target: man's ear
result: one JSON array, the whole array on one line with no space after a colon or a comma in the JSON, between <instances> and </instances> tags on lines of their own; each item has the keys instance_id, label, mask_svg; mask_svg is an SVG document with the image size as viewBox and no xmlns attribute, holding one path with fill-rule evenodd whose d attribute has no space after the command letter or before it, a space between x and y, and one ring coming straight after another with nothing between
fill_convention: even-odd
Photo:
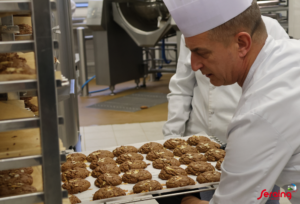
<instances>
[{"instance_id":1,"label":"man's ear","mask_svg":"<svg viewBox=\"0 0 300 204\"><path fill-rule=\"evenodd\" d=\"M236 43L238 44L238 48L239 56L242 58L246 56L250 49L252 44L252 39L250 35L246 32L242 32L238 33L235 37Z\"/></svg>"}]
</instances>

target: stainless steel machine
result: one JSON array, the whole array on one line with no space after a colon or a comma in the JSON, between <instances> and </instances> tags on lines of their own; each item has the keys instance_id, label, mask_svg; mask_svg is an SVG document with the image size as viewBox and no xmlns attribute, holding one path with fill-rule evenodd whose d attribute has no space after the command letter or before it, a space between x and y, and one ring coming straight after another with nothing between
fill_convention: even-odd
<instances>
[{"instance_id":1,"label":"stainless steel machine","mask_svg":"<svg viewBox=\"0 0 300 204\"><path fill-rule=\"evenodd\" d=\"M113 0L112 6L113 10L113 15L114 21L122 27L132 38L138 46L145 47L154 47L157 43L172 27L170 14L162 0L127 0Z\"/></svg>"},{"instance_id":2,"label":"stainless steel machine","mask_svg":"<svg viewBox=\"0 0 300 204\"><path fill-rule=\"evenodd\" d=\"M95 59L96 84L101 85L108 85L113 93L115 84L134 79L135 79L138 86L139 80L137 79L144 76L144 80L147 73L166 72L175 72L177 58L173 60L176 64L166 64L162 58L164 50L174 50L178 55L180 48L181 33L169 13L162 0L88 0L88 10L85 25L93 31L93 40ZM281 0L258 1L262 14L272 17L278 20L283 27L287 30L288 21L288 0L285 2ZM167 49L163 49L159 41L170 36L177 36L177 42L166 43ZM141 46L145 54L142 58L141 51ZM282 11L287 13L282 15ZM144 66L142 65L144 59Z\"/></svg>"},{"instance_id":3,"label":"stainless steel machine","mask_svg":"<svg viewBox=\"0 0 300 204\"><path fill-rule=\"evenodd\" d=\"M116 84L134 79L138 88L139 82L139 78L144 77L146 69L143 59L143 51L142 47L154 47L162 37L169 33L177 33L172 28L172 19L167 9L162 0L127 0L89 0L86 22L87 27L93 31L93 38L95 61L96 84L109 86L113 94Z\"/></svg>"},{"instance_id":4,"label":"stainless steel machine","mask_svg":"<svg viewBox=\"0 0 300 204\"><path fill-rule=\"evenodd\" d=\"M110 87L112 94L114 94L115 84L131 80L135 80L138 86L140 77L143 77L144 69L142 52L142 48L138 46L126 32L125 30L115 23L111 14L112 8L111 0L94 0L89 2L86 24L93 32L93 37L95 60L95 65L96 81L98 85L106 85Z\"/></svg>"}]
</instances>

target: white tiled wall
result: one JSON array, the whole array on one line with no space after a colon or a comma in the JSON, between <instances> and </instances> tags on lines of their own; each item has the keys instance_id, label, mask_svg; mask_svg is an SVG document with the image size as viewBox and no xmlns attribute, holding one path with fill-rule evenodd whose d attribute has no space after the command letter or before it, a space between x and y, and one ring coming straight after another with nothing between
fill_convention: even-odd
<instances>
[{"instance_id":1,"label":"white tiled wall","mask_svg":"<svg viewBox=\"0 0 300 204\"><path fill-rule=\"evenodd\" d=\"M289 0L289 35L292 36L297 39L300 39L300 22L299 24L300 18L300 0Z\"/></svg>"}]
</instances>

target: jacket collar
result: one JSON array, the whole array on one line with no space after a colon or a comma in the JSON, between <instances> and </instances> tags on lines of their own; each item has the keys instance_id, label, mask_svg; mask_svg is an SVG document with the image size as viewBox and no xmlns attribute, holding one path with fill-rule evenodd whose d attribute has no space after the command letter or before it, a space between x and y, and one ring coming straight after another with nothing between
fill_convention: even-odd
<instances>
[{"instance_id":1,"label":"jacket collar","mask_svg":"<svg viewBox=\"0 0 300 204\"><path fill-rule=\"evenodd\" d=\"M265 44L259 53L251 67L246 78L242 87L242 91L243 93L253 84L253 80L252 80L254 75L258 69L262 62L262 61L266 59L267 55L267 49L270 45L272 40L273 40L272 36L268 35L267 39L266 40Z\"/></svg>"}]
</instances>

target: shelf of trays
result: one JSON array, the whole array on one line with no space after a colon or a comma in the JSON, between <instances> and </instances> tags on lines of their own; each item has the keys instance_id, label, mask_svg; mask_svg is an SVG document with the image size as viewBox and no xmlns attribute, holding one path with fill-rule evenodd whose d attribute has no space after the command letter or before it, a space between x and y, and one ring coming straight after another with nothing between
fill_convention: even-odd
<instances>
[{"instance_id":1,"label":"shelf of trays","mask_svg":"<svg viewBox=\"0 0 300 204\"><path fill-rule=\"evenodd\" d=\"M14 14L15 13L19 15L22 14L30 14L31 12L31 5L30 5L32 1L30 0L0 0L1 5L0 10L0 12L10 13ZM52 10L56 10L56 3L52 1L51 2L50 1Z\"/></svg>"},{"instance_id":2,"label":"shelf of trays","mask_svg":"<svg viewBox=\"0 0 300 204\"><path fill-rule=\"evenodd\" d=\"M53 71L54 67L50 66L53 62L53 54L52 49L58 49L58 42L53 40L51 35L52 31L51 24L51 15L48 11L56 9L56 3L48 0L0 0L0 13L11 16L18 15L32 15L32 26L34 31L34 40L10 41L0 41L0 53L27 52L35 52L36 64L36 69L43 71L37 73L37 79L32 79L9 81L0 81L0 93L32 91L38 94L40 108L39 117L23 118L4 120L0 120L0 132L5 132L15 130L19 130L35 128L40 128L41 151L41 155L35 155L11 158L0 159L0 170L4 170L43 165L43 188L44 192L38 192L13 196L3 197L0 198L0 203L10 204L37 203L41 202L50 203L61 203L63 198L68 198L67 191L62 191L60 187L60 178L59 163L66 161L65 153L59 153L58 125L64 123L63 119L57 115L57 90L66 91L70 89L68 79L56 78L56 72L53 76Z\"/></svg>"}]
</instances>

